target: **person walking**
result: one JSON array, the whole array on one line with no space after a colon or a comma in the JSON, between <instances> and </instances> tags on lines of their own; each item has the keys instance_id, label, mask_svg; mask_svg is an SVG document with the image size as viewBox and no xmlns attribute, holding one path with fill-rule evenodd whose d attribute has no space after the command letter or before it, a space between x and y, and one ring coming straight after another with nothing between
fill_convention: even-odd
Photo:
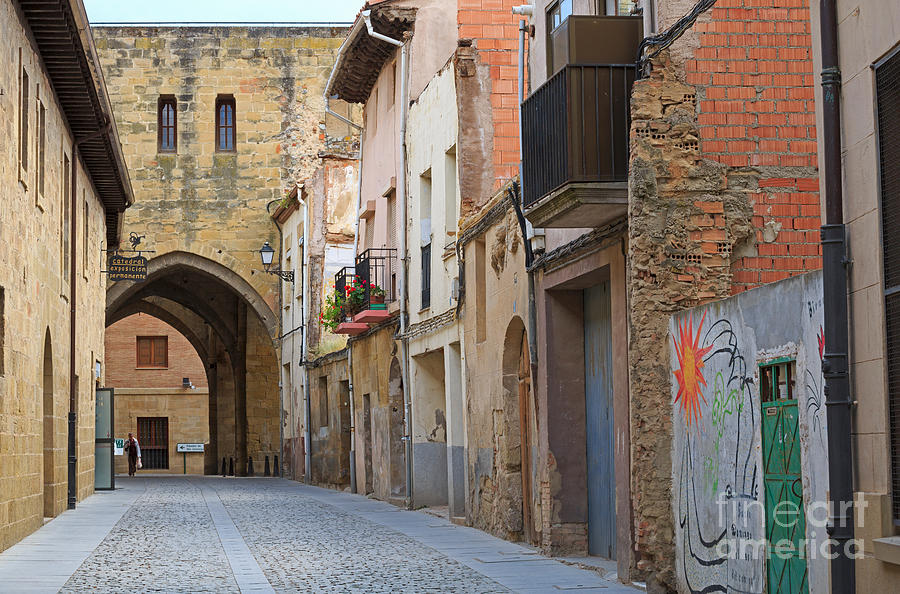
<instances>
[{"instance_id":1,"label":"person walking","mask_svg":"<svg viewBox=\"0 0 900 594\"><path fill-rule=\"evenodd\" d=\"M140 444L133 434L129 432L124 448L128 453L128 472L129 476L136 476L136 470L142 468L141 459L141 455Z\"/></svg>"}]
</instances>

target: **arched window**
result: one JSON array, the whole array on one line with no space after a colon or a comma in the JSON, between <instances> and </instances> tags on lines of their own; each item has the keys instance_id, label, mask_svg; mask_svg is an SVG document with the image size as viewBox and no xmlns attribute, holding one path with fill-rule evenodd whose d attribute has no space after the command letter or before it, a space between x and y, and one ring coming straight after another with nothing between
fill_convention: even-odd
<instances>
[{"instance_id":1,"label":"arched window","mask_svg":"<svg viewBox=\"0 0 900 594\"><path fill-rule=\"evenodd\" d=\"M158 152L176 152L177 142L177 119L176 100L174 96L168 95L164 95L159 98L158 105Z\"/></svg>"},{"instance_id":2,"label":"arched window","mask_svg":"<svg viewBox=\"0 0 900 594\"><path fill-rule=\"evenodd\" d=\"M220 95L216 101L216 151L235 151L235 100L233 96L228 96Z\"/></svg>"}]
</instances>

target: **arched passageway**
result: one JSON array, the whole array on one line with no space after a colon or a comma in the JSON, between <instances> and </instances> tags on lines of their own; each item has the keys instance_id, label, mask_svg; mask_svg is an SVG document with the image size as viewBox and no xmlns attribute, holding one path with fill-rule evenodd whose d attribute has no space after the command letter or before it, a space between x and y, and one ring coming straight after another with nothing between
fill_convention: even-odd
<instances>
[{"instance_id":1,"label":"arched passageway","mask_svg":"<svg viewBox=\"0 0 900 594\"><path fill-rule=\"evenodd\" d=\"M274 465L274 456L280 456L281 441L278 357L273 341L278 329L276 317L269 306L243 277L224 266L201 256L183 252L171 252L149 260L147 281L138 283L124 281L113 284L107 292L106 322L107 326L137 313L147 314L164 322L179 332L190 344L202 360L208 386L208 441L204 458L204 472L211 475L220 472L223 457L229 466L233 458L235 474L242 475L248 473L248 462L252 457L255 473L261 473L267 456ZM118 354L107 352L107 359Z\"/></svg>"}]
</instances>

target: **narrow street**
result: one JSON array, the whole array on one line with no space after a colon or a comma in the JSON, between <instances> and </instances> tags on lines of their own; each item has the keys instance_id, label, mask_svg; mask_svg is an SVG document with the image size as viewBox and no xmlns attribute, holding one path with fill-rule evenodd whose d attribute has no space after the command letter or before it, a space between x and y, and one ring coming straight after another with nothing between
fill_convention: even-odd
<instances>
[{"instance_id":1,"label":"narrow street","mask_svg":"<svg viewBox=\"0 0 900 594\"><path fill-rule=\"evenodd\" d=\"M202 477L118 477L115 492L99 492L71 511L66 512L0 555L0 592L88 592L92 591L235 592L549 592L568 589L583 592L638 592L596 573L543 557L533 550L421 512L410 512L365 497L321 489L279 479L245 479Z\"/></svg>"}]
</instances>

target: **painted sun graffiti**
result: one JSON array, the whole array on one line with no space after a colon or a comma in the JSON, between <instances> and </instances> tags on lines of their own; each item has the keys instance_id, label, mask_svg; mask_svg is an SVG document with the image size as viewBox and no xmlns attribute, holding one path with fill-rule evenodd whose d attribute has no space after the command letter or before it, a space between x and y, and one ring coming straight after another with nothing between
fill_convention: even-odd
<instances>
[{"instance_id":1,"label":"painted sun graffiti","mask_svg":"<svg viewBox=\"0 0 900 594\"><path fill-rule=\"evenodd\" d=\"M707 385L702 371L705 365L703 357L712 349L712 345L703 348L699 347L700 335L705 319L706 312L704 312L695 335L693 329L693 315L678 323L678 339L673 339L679 366L673 373L680 385L675 400L677 404L680 400L688 429L702 417L701 402L707 404L701 388Z\"/></svg>"}]
</instances>

